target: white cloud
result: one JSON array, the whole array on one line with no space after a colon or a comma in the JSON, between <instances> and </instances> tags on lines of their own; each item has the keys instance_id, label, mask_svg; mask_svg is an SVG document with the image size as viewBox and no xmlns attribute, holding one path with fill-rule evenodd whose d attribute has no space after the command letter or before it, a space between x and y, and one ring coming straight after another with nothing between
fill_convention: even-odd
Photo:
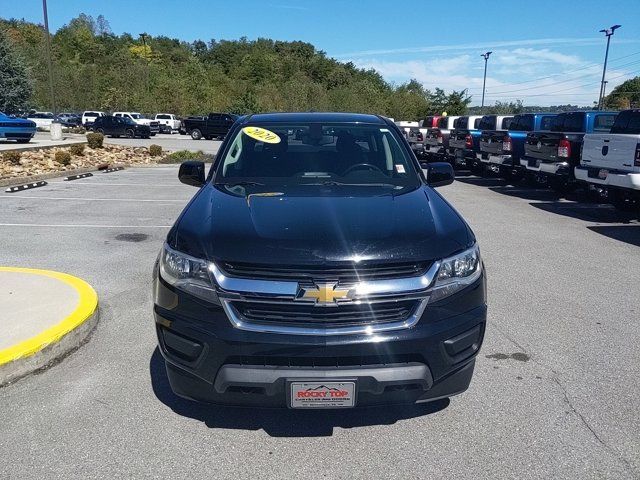
<instances>
[{"instance_id":1,"label":"white cloud","mask_svg":"<svg viewBox=\"0 0 640 480\"><path fill-rule=\"evenodd\" d=\"M471 50L482 52L492 49L499 48L551 45L576 46L584 46L601 45L603 40L599 37L587 37L585 38L554 38L532 39L508 41L473 43L453 45L443 45L399 48L389 49L368 50L345 53L341 53L333 55L336 58L354 57L377 56L397 54L427 53L434 52ZM618 40L618 43L637 42L633 40Z\"/></svg>"},{"instance_id":2,"label":"white cloud","mask_svg":"<svg viewBox=\"0 0 640 480\"><path fill-rule=\"evenodd\" d=\"M570 103L589 106L598 97L601 65L596 63L590 63L576 55L570 55L546 48L539 49L529 48L517 48L496 52L489 60L485 103L493 104L496 100L505 101L522 100L527 105L548 105ZM349 59L358 66L365 68L374 68L390 81L400 83L415 78L431 90L437 87L443 88L447 91L468 89L473 98L472 104L480 104L483 78L483 60L473 55L464 54L443 58L434 58L423 60L414 59L403 61L393 61L379 58L357 57ZM611 66L607 74L609 81L607 87L608 91L632 76Z\"/></svg>"}]
</instances>

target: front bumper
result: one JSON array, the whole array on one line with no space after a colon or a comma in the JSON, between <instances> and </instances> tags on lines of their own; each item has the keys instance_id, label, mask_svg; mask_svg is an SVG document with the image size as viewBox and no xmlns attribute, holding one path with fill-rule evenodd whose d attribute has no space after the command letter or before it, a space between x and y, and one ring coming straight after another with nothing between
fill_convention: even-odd
<instances>
[{"instance_id":1,"label":"front bumper","mask_svg":"<svg viewBox=\"0 0 640 480\"><path fill-rule=\"evenodd\" d=\"M221 308L177 291L156 277L154 314L160 350L166 361L168 378L174 392L182 397L211 403L273 407L286 407L288 403L288 385L291 380L325 381L352 380L356 382L356 406L429 401L458 394L467 389L472 375L476 356L483 340L486 320L485 283L484 274L478 281L457 294L428 306L417 324L410 328L370 335L309 336L252 332L234 328Z\"/></svg>"},{"instance_id":2,"label":"front bumper","mask_svg":"<svg viewBox=\"0 0 640 480\"><path fill-rule=\"evenodd\" d=\"M577 180L608 187L614 187L623 189L640 191L640 173L626 173L608 172L605 178L600 178L598 174L600 170L607 170L598 168L591 167L577 166L574 171Z\"/></svg>"},{"instance_id":3,"label":"front bumper","mask_svg":"<svg viewBox=\"0 0 640 480\"><path fill-rule=\"evenodd\" d=\"M16 127L6 128L2 127L4 128L0 128L0 138L4 138L10 140L27 139L31 139L35 135L36 129L32 127Z\"/></svg>"}]
</instances>

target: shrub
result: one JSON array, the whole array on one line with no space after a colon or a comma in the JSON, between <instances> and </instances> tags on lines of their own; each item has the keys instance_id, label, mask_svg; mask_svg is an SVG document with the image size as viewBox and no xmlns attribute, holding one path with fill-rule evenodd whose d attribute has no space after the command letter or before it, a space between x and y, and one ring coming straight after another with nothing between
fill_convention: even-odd
<instances>
[{"instance_id":1,"label":"shrub","mask_svg":"<svg viewBox=\"0 0 640 480\"><path fill-rule=\"evenodd\" d=\"M81 134L85 134L86 133L86 129L84 127L80 126L75 126L77 127L66 127L62 129L63 133Z\"/></svg>"},{"instance_id":2,"label":"shrub","mask_svg":"<svg viewBox=\"0 0 640 480\"><path fill-rule=\"evenodd\" d=\"M87 133L86 138L87 136L87 142L89 147L93 149L102 148L103 146L104 139L104 135L100 133L95 133L91 132L93 133Z\"/></svg>"},{"instance_id":3,"label":"shrub","mask_svg":"<svg viewBox=\"0 0 640 480\"><path fill-rule=\"evenodd\" d=\"M167 155L162 159L161 159L159 163L181 163L188 160L196 160L206 162L212 162L214 157L214 156L210 154L206 154L201 151L194 152L187 150L180 150Z\"/></svg>"},{"instance_id":4,"label":"shrub","mask_svg":"<svg viewBox=\"0 0 640 480\"><path fill-rule=\"evenodd\" d=\"M55 152L54 158L56 162L65 166L70 165L71 161L71 154L67 151L60 150Z\"/></svg>"},{"instance_id":5,"label":"shrub","mask_svg":"<svg viewBox=\"0 0 640 480\"><path fill-rule=\"evenodd\" d=\"M2 154L2 156L3 160L8 163L15 165L18 165L20 161L21 157L21 152L19 151L7 151Z\"/></svg>"},{"instance_id":6,"label":"shrub","mask_svg":"<svg viewBox=\"0 0 640 480\"><path fill-rule=\"evenodd\" d=\"M151 146L150 144L149 151L150 155L154 157L163 155L162 154L162 148L161 146L156 144L152 144Z\"/></svg>"},{"instance_id":7,"label":"shrub","mask_svg":"<svg viewBox=\"0 0 640 480\"><path fill-rule=\"evenodd\" d=\"M74 144L69 147L69 149L70 153L75 156L82 156L84 152L85 146L84 144Z\"/></svg>"}]
</instances>

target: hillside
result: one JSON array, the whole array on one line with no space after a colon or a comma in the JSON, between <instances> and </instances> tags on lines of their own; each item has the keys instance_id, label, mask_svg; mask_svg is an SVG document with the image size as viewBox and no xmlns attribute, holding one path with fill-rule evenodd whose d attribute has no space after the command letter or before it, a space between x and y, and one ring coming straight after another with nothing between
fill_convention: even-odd
<instances>
[{"instance_id":1,"label":"hillside","mask_svg":"<svg viewBox=\"0 0 640 480\"><path fill-rule=\"evenodd\" d=\"M431 93L415 80L399 86L390 84L376 71L359 69L351 63L342 63L329 57L310 44L301 42L285 42L268 39L211 40L190 43L167 37L134 37L129 34L113 35L106 19L80 15L52 35L53 66L57 109L62 110L82 110L92 108L149 112L167 111L183 115L219 111L230 111L238 113L270 111L327 110L377 113L400 119L418 119L426 115L446 111L450 114L464 113L470 100L464 91L445 94L440 88ZM50 110L44 30L42 26L20 20L0 20L0 29L26 63L33 89L29 107Z\"/></svg>"}]
</instances>

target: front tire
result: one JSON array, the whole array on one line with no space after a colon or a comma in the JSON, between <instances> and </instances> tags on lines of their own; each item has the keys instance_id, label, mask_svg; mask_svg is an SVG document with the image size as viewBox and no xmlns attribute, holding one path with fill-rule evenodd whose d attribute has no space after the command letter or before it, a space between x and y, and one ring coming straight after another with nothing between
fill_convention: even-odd
<instances>
[{"instance_id":1,"label":"front tire","mask_svg":"<svg viewBox=\"0 0 640 480\"><path fill-rule=\"evenodd\" d=\"M193 129L191 132L191 136L193 140L199 140L203 138L201 131L198 129Z\"/></svg>"},{"instance_id":2,"label":"front tire","mask_svg":"<svg viewBox=\"0 0 640 480\"><path fill-rule=\"evenodd\" d=\"M136 138L135 137L135 133L133 129L127 129L125 133L125 136L130 139Z\"/></svg>"}]
</instances>

